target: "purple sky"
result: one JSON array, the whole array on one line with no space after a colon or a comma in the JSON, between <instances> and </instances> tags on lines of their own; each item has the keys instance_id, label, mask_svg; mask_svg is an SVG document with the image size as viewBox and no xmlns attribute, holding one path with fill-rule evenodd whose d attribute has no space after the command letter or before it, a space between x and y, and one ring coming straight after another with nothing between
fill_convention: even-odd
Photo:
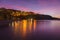
<instances>
[{"instance_id":1,"label":"purple sky","mask_svg":"<svg viewBox=\"0 0 60 40\"><path fill-rule=\"evenodd\" d=\"M0 7L2 7L14 9L27 11L31 11L41 14L47 14L55 17L59 17L60 19L60 0L0 0Z\"/></svg>"}]
</instances>

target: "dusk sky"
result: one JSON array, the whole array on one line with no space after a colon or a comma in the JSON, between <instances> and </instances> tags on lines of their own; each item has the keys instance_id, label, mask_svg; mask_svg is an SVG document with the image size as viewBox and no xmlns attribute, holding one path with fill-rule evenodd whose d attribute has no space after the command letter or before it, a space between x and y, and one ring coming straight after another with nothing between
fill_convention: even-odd
<instances>
[{"instance_id":1,"label":"dusk sky","mask_svg":"<svg viewBox=\"0 0 60 40\"><path fill-rule=\"evenodd\" d=\"M43 14L52 15L50 16L59 17L60 19L60 0L0 0L0 9L2 7L6 8L19 10L28 11L32 11L36 13Z\"/></svg>"}]
</instances>

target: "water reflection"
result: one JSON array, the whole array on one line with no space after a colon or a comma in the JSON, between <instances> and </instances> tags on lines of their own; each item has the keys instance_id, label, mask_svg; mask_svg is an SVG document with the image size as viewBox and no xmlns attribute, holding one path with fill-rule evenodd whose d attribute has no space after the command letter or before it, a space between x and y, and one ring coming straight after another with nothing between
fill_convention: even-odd
<instances>
[{"instance_id":1,"label":"water reflection","mask_svg":"<svg viewBox=\"0 0 60 40\"><path fill-rule=\"evenodd\" d=\"M36 30L36 20L30 19L27 20L15 21L11 21L13 22L9 23L9 26L12 26L12 30L14 31L15 36L19 36L19 35L23 37L26 37L27 35L33 33L31 32Z\"/></svg>"},{"instance_id":2,"label":"water reflection","mask_svg":"<svg viewBox=\"0 0 60 40\"><path fill-rule=\"evenodd\" d=\"M56 39L56 38L58 39L58 38L60 38L60 21L54 21L54 20L33 20L33 19L27 19L27 20L16 20L16 21L9 20L9 21L2 21L0 23L1 26L3 27L4 26L5 28L0 29L0 36L3 36L3 38L6 38L7 39L7 38L9 39L8 37L10 37L11 39L18 40L19 38L20 40L41 40L42 39L42 40L44 39L45 40L45 39ZM7 26L6 28L5 26ZM5 32L7 32L5 33ZM6 35L4 36L4 35ZM3 30L2 30L3 29ZM2 35L1 34L2 34ZM6 36L7 36L7 37Z\"/></svg>"}]
</instances>

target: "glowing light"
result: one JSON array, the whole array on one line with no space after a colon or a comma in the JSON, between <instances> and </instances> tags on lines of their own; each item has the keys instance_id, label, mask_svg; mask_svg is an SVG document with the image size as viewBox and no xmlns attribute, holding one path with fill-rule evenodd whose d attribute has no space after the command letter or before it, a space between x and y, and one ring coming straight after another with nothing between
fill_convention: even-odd
<instances>
[{"instance_id":1,"label":"glowing light","mask_svg":"<svg viewBox=\"0 0 60 40\"><path fill-rule=\"evenodd\" d=\"M26 37L27 33L31 33L31 32L36 30L36 20L31 19L27 20L17 21L14 21L8 25L12 26L12 30L14 31L14 36L17 36L19 33L21 37L22 36L24 39Z\"/></svg>"},{"instance_id":2,"label":"glowing light","mask_svg":"<svg viewBox=\"0 0 60 40\"><path fill-rule=\"evenodd\" d=\"M27 35L26 34L26 32L27 28L26 30L27 26L27 20L23 20L23 36Z\"/></svg>"},{"instance_id":3,"label":"glowing light","mask_svg":"<svg viewBox=\"0 0 60 40\"><path fill-rule=\"evenodd\" d=\"M30 20L29 18L29 30L31 33L32 29L32 23L33 23L31 18Z\"/></svg>"},{"instance_id":4,"label":"glowing light","mask_svg":"<svg viewBox=\"0 0 60 40\"><path fill-rule=\"evenodd\" d=\"M36 20L34 20L34 32L36 29Z\"/></svg>"}]
</instances>

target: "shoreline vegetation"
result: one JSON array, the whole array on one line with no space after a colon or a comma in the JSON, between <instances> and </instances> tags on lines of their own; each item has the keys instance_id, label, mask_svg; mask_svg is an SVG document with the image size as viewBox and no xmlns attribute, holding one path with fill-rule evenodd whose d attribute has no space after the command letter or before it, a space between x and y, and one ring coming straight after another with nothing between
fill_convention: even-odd
<instances>
[{"instance_id":1,"label":"shoreline vegetation","mask_svg":"<svg viewBox=\"0 0 60 40\"><path fill-rule=\"evenodd\" d=\"M60 18L55 18L49 15L38 14L33 12L27 12L19 10L9 9L4 8L0 8L0 20L4 20L17 19L32 19L30 18L37 20L60 20Z\"/></svg>"}]
</instances>

